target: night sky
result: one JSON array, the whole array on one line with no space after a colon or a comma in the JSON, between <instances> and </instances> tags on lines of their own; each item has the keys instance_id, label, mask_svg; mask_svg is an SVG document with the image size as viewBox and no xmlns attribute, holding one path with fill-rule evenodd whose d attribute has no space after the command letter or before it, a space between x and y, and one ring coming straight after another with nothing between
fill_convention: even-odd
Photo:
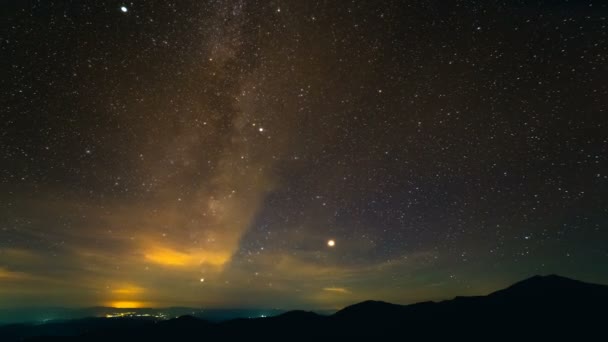
<instances>
[{"instance_id":1,"label":"night sky","mask_svg":"<svg viewBox=\"0 0 608 342\"><path fill-rule=\"evenodd\" d=\"M367 299L406 303L488 293L534 274L558 274L592 282L608 283L608 3L601 1L318 1L10 1L2 4L0 140L0 307L43 305L141 307L183 306L333 309Z\"/></svg>"}]
</instances>

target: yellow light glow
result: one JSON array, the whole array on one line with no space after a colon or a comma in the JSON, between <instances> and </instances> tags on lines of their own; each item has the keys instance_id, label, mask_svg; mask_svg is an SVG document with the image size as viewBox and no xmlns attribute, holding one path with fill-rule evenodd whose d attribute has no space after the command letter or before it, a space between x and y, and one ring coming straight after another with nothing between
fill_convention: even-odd
<instances>
[{"instance_id":1,"label":"yellow light glow","mask_svg":"<svg viewBox=\"0 0 608 342\"><path fill-rule=\"evenodd\" d=\"M350 293L350 291L348 289L339 287L326 287L328 288L323 288L324 291L331 292L346 294Z\"/></svg>"},{"instance_id":2,"label":"yellow light glow","mask_svg":"<svg viewBox=\"0 0 608 342\"><path fill-rule=\"evenodd\" d=\"M26 274L25 273L15 272L9 270L5 268L0 267L0 279L5 279L9 280L16 279L21 279L26 278Z\"/></svg>"},{"instance_id":3,"label":"yellow light glow","mask_svg":"<svg viewBox=\"0 0 608 342\"><path fill-rule=\"evenodd\" d=\"M150 261L161 265L181 267L201 265L222 266L229 260L231 255L228 251L224 252L203 251L199 251L192 253L185 253L166 248L159 247L148 250L150 251L145 254L145 258Z\"/></svg>"},{"instance_id":4,"label":"yellow light glow","mask_svg":"<svg viewBox=\"0 0 608 342\"><path fill-rule=\"evenodd\" d=\"M328 240L327 244L329 247L333 247L335 246L335 242L332 238L331 240Z\"/></svg>"},{"instance_id":5,"label":"yellow light glow","mask_svg":"<svg viewBox=\"0 0 608 342\"><path fill-rule=\"evenodd\" d=\"M109 303L109 306L116 308L122 309L133 308L142 308L144 304L143 302L133 301L115 301Z\"/></svg>"},{"instance_id":6,"label":"yellow light glow","mask_svg":"<svg viewBox=\"0 0 608 342\"><path fill-rule=\"evenodd\" d=\"M156 263L164 265L177 266L182 266L188 264L191 258L189 255L168 249L158 248L145 255L146 259Z\"/></svg>"},{"instance_id":7,"label":"yellow light glow","mask_svg":"<svg viewBox=\"0 0 608 342\"><path fill-rule=\"evenodd\" d=\"M127 287L123 287L115 289L111 291L113 294L132 295L138 294L142 293L144 289L136 286L125 286Z\"/></svg>"}]
</instances>

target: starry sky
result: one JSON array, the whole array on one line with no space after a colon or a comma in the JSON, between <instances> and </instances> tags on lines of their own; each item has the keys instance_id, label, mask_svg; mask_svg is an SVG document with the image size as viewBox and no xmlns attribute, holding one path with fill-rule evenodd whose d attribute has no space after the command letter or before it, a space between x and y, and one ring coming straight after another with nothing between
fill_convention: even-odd
<instances>
[{"instance_id":1,"label":"starry sky","mask_svg":"<svg viewBox=\"0 0 608 342\"><path fill-rule=\"evenodd\" d=\"M8 1L2 5L0 148L0 307L43 305L141 307L181 306L336 309L368 298L403 303L488 293L530 275L551 273L608 284L608 4L603 1L326 1L197 0L193 1Z\"/></svg>"}]
</instances>

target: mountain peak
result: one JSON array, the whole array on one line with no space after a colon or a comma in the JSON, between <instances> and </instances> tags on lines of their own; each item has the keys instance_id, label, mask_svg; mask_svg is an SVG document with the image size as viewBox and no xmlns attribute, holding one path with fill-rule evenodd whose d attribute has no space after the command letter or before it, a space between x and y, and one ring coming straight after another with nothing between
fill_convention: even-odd
<instances>
[{"instance_id":1,"label":"mountain peak","mask_svg":"<svg viewBox=\"0 0 608 342\"><path fill-rule=\"evenodd\" d=\"M404 306L390 303L382 301L372 300L368 300L344 308L333 315L335 317L357 316L362 314L367 315L384 314L389 313L393 313L404 308Z\"/></svg>"},{"instance_id":2,"label":"mountain peak","mask_svg":"<svg viewBox=\"0 0 608 342\"><path fill-rule=\"evenodd\" d=\"M582 283L580 281L565 277L557 275L558 274L550 274L548 275L535 275L526 279L520 281L512 285L514 285L524 283L548 283L565 282L569 282Z\"/></svg>"},{"instance_id":3,"label":"mountain peak","mask_svg":"<svg viewBox=\"0 0 608 342\"><path fill-rule=\"evenodd\" d=\"M541 275L537 274L527 279L521 280L524 281L532 279L557 279L574 281L573 279L565 277L555 274Z\"/></svg>"},{"instance_id":4,"label":"mountain peak","mask_svg":"<svg viewBox=\"0 0 608 342\"><path fill-rule=\"evenodd\" d=\"M559 298L568 294L587 295L591 296L598 291L605 291L607 286L588 283L553 274L548 275L536 275L518 282L506 288L490 294L489 297L495 297L514 296L523 298L534 297L550 297Z\"/></svg>"},{"instance_id":5,"label":"mountain peak","mask_svg":"<svg viewBox=\"0 0 608 342\"><path fill-rule=\"evenodd\" d=\"M345 311L343 310L349 310L363 308L367 309L370 308L374 308L392 306L396 306L396 304L394 304L382 301L374 300L365 300L367 301L360 302L349 306L337 312Z\"/></svg>"},{"instance_id":6,"label":"mountain peak","mask_svg":"<svg viewBox=\"0 0 608 342\"><path fill-rule=\"evenodd\" d=\"M514 284L507 288L526 285L529 286L552 286L568 284L573 285L580 285L585 283L580 281L565 277L554 274L547 275L535 275L529 278L520 281Z\"/></svg>"}]
</instances>

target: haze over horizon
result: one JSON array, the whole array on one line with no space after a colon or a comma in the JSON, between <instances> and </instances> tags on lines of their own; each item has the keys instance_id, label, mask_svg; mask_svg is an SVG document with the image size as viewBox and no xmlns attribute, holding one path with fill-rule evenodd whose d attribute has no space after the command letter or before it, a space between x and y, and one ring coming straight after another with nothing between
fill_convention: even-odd
<instances>
[{"instance_id":1,"label":"haze over horizon","mask_svg":"<svg viewBox=\"0 0 608 342\"><path fill-rule=\"evenodd\" d=\"M421 1L409 4L398 1L27 1L10 0L3 7L3 64L0 151L0 308L64 306L336 309L371 298L401 304L489 293L536 274L557 274L592 283L608 284L608 112L608 4L595 1Z\"/></svg>"}]
</instances>

